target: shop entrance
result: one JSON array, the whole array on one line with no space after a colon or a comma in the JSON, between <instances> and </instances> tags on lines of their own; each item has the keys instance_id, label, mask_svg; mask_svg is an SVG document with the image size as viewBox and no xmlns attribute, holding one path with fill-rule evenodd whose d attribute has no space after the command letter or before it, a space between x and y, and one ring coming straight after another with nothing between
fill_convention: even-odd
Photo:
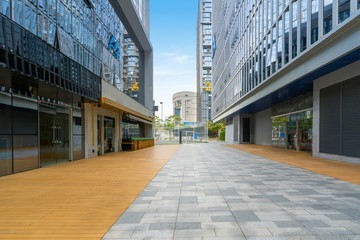
<instances>
[{"instance_id":1,"label":"shop entrance","mask_svg":"<svg viewBox=\"0 0 360 240\"><path fill-rule=\"evenodd\" d=\"M44 167L56 164L68 162L71 158L70 157L70 108L48 103L41 102L39 107L40 137L40 166Z\"/></svg>"},{"instance_id":2,"label":"shop entrance","mask_svg":"<svg viewBox=\"0 0 360 240\"><path fill-rule=\"evenodd\" d=\"M114 130L115 124L115 120L114 118L104 117L104 153L113 152L114 150L114 146L115 128Z\"/></svg>"},{"instance_id":3,"label":"shop entrance","mask_svg":"<svg viewBox=\"0 0 360 240\"><path fill-rule=\"evenodd\" d=\"M306 111L298 112L275 117L272 118L272 146L275 147L284 148L292 150L303 151L312 151L312 110L308 110Z\"/></svg>"}]
</instances>

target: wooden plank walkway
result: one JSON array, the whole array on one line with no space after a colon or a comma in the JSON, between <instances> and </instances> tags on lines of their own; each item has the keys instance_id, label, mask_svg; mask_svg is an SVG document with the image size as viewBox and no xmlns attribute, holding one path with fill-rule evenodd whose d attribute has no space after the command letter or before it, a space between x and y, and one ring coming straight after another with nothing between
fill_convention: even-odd
<instances>
[{"instance_id":1,"label":"wooden plank walkway","mask_svg":"<svg viewBox=\"0 0 360 240\"><path fill-rule=\"evenodd\" d=\"M101 238L134 200L177 150L180 145L167 145L165 146L157 146L133 152L112 153L107 155L34 170L7 176L0 178L0 239L85 239L89 240Z\"/></svg>"},{"instance_id":2,"label":"wooden plank walkway","mask_svg":"<svg viewBox=\"0 0 360 240\"><path fill-rule=\"evenodd\" d=\"M311 153L294 151L276 148L274 148L267 146L251 144L224 144L224 146L233 148L256 155L287 164L314 172L329 176L349 182L360 185L360 165L351 164L342 162L319 158L312 157Z\"/></svg>"}]
</instances>

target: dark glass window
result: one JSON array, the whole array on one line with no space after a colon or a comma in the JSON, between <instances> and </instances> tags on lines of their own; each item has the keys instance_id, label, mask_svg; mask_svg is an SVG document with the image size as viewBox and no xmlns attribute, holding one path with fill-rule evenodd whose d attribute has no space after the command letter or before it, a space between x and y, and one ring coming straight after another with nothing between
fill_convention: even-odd
<instances>
[{"instance_id":1,"label":"dark glass window","mask_svg":"<svg viewBox=\"0 0 360 240\"><path fill-rule=\"evenodd\" d=\"M49 58L48 53L49 49L48 45L44 42L43 43L44 60L44 66L47 68L49 68Z\"/></svg>"},{"instance_id":2,"label":"dark glass window","mask_svg":"<svg viewBox=\"0 0 360 240\"><path fill-rule=\"evenodd\" d=\"M313 0L311 1L312 5L311 23L311 44L312 44L318 40L318 30L319 12L319 0Z\"/></svg>"},{"instance_id":3,"label":"dark glass window","mask_svg":"<svg viewBox=\"0 0 360 240\"><path fill-rule=\"evenodd\" d=\"M5 32L6 38L6 42L7 48L11 51L15 50L14 49L13 42L12 31L11 22L7 20L5 20L4 23Z\"/></svg>"},{"instance_id":4,"label":"dark glass window","mask_svg":"<svg viewBox=\"0 0 360 240\"><path fill-rule=\"evenodd\" d=\"M332 30L332 16L333 0L324 0L323 17L323 28L324 34L325 34Z\"/></svg>"},{"instance_id":5,"label":"dark glass window","mask_svg":"<svg viewBox=\"0 0 360 240\"><path fill-rule=\"evenodd\" d=\"M293 15L292 24L292 58L296 57L297 55L297 34L298 18L297 13L298 15L298 2L294 1L292 5L292 17Z\"/></svg>"},{"instance_id":6,"label":"dark glass window","mask_svg":"<svg viewBox=\"0 0 360 240\"><path fill-rule=\"evenodd\" d=\"M35 36L31 34L29 34L29 44L30 56L30 60L35 63L36 61L36 43L35 45L36 40Z\"/></svg>"},{"instance_id":7,"label":"dark glass window","mask_svg":"<svg viewBox=\"0 0 360 240\"><path fill-rule=\"evenodd\" d=\"M4 34L3 21L5 21L5 20L1 15L0 17L0 47L4 48L5 46L5 39Z\"/></svg>"},{"instance_id":8,"label":"dark glass window","mask_svg":"<svg viewBox=\"0 0 360 240\"><path fill-rule=\"evenodd\" d=\"M285 37L284 35L284 62L285 64L289 62L289 29L290 28L289 11L286 11L284 15L285 26L284 33Z\"/></svg>"},{"instance_id":9,"label":"dark glass window","mask_svg":"<svg viewBox=\"0 0 360 240\"><path fill-rule=\"evenodd\" d=\"M300 50L301 52L305 50L307 46L307 12L308 14L307 7L307 0L301 0L301 22L300 45Z\"/></svg>"},{"instance_id":10,"label":"dark glass window","mask_svg":"<svg viewBox=\"0 0 360 240\"><path fill-rule=\"evenodd\" d=\"M339 12L338 13L339 20L337 21L340 23L342 22L350 16L350 0L339 0L338 3L339 4L338 9Z\"/></svg>"},{"instance_id":11,"label":"dark glass window","mask_svg":"<svg viewBox=\"0 0 360 240\"><path fill-rule=\"evenodd\" d=\"M278 44L277 52L278 68L279 70L282 66L282 49L283 45L282 36L283 32L282 19L280 19L278 23L278 40L277 44Z\"/></svg>"},{"instance_id":12,"label":"dark glass window","mask_svg":"<svg viewBox=\"0 0 360 240\"><path fill-rule=\"evenodd\" d=\"M36 39L36 44L37 42L36 46L37 54L37 63L41 66L45 65L43 63L43 44L42 40L38 39Z\"/></svg>"},{"instance_id":13,"label":"dark glass window","mask_svg":"<svg viewBox=\"0 0 360 240\"><path fill-rule=\"evenodd\" d=\"M23 31L23 57L26 59L30 58L29 57L29 35L30 35L27 31Z\"/></svg>"},{"instance_id":14,"label":"dark glass window","mask_svg":"<svg viewBox=\"0 0 360 240\"><path fill-rule=\"evenodd\" d=\"M11 119L11 107L10 105L2 104L0 102L0 117L1 115L0 122L0 134L11 134L12 130ZM9 96L9 100L10 102L10 98ZM0 94L2 95L1 91ZM2 96L0 96L1 97L2 99ZM0 100L1 102L1 99Z\"/></svg>"},{"instance_id":15,"label":"dark glass window","mask_svg":"<svg viewBox=\"0 0 360 240\"><path fill-rule=\"evenodd\" d=\"M16 107L13 107L13 130L14 134L32 134L37 135L38 133L38 114L37 110L28 109Z\"/></svg>"},{"instance_id":16,"label":"dark glass window","mask_svg":"<svg viewBox=\"0 0 360 240\"><path fill-rule=\"evenodd\" d=\"M15 51L18 56L22 56L22 43L21 39L22 39L21 33L21 29L18 25L14 24L13 26L14 32L14 37Z\"/></svg>"}]
</instances>

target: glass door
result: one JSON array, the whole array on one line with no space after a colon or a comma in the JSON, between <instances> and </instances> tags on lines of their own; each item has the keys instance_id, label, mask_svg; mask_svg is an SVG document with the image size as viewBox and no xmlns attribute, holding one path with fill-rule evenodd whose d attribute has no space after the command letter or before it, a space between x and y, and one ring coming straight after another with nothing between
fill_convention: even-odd
<instances>
[{"instance_id":1,"label":"glass door","mask_svg":"<svg viewBox=\"0 0 360 240\"><path fill-rule=\"evenodd\" d=\"M114 150L114 141L113 143L114 137L114 133L115 133L114 129L115 125L115 121L113 118L105 117L104 118L104 153L111 152L115 151Z\"/></svg>"},{"instance_id":2,"label":"glass door","mask_svg":"<svg viewBox=\"0 0 360 240\"><path fill-rule=\"evenodd\" d=\"M67 162L70 160L70 109L66 107L61 106L47 103L40 103L39 113L40 117L40 166L43 167L56 164Z\"/></svg>"}]
</instances>

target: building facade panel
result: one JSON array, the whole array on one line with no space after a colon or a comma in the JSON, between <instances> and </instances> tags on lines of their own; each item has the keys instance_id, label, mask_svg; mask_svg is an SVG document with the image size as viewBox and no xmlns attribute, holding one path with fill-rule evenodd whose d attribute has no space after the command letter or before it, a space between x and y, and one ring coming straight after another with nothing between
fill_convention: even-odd
<instances>
[{"instance_id":1,"label":"building facade panel","mask_svg":"<svg viewBox=\"0 0 360 240\"><path fill-rule=\"evenodd\" d=\"M151 127L152 113L145 105L135 102L123 93L125 87L123 74L124 62L124 41L125 27L109 1L57 0L2 0L0 5L0 101L1 123L10 128L0 130L0 175L5 175L102 154L121 150L121 140L129 125L136 129L136 136L144 136L151 137ZM144 7L134 16L145 27L140 30L132 30L136 36L148 31L148 0L142 0ZM147 66L146 72L152 72L152 58L149 65L144 59L143 66ZM150 84L152 89L152 74L148 83L143 77L143 85ZM108 100L116 99L114 105L109 107ZM144 75L145 67L138 70ZM108 84L111 88L103 88L104 84ZM121 98L113 97L120 94ZM145 95L145 85L142 90ZM85 149L91 149L90 154Z\"/></svg>"},{"instance_id":2,"label":"building facade panel","mask_svg":"<svg viewBox=\"0 0 360 240\"><path fill-rule=\"evenodd\" d=\"M355 157L350 143L344 146L349 152L341 151L341 144L336 153L321 153L321 149L334 149L329 142L332 137L339 139L328 131L317 130L326 128L326 119L321 125L321 114L326 115L326 109L330 104L331 98L335 104L342 102L344 98L338 98L331 92L328 97L322 97L322 110L315 110L315 104L321 97L315 99L313 83L327 74L344 68L348 65L359 60L358 51L360 44L356 39L359 32L359 10L358 1L320 1L316 0L276 1L270 0L258 1L253 4L246 1L227 1L213 0L212 31L213 29L212 90L212 118L216 121L227 121L239 115L253 114L254 121L250 123L250 129L254 127L255 143L301 151L312 151L314 156L325 156L333 159L342 160ZM360 129L360 125L355 123L357 118L356 114L351 114L357 106L348 105L339 108L348 113L352 128ZM266 109L271 109L271 116L266 116L260 112ZM344 124L340 120L333 129L340 128ZM356 130L347 136L347 140L356 135ZM268 125L264 128L265 134L261 133L262 126L261 122ZM349 93L349 98L356 99L358 95ZM360 82L355 80L353 89L357 88ZM325 81L331 82L334 75L330 75ZM246 132L241 133L243 123L241 119L240 124L240 135ZM335 114L330 109L328 113ZM271 137L268 135L271 127Z\"/></svg>"}]
</instances>

